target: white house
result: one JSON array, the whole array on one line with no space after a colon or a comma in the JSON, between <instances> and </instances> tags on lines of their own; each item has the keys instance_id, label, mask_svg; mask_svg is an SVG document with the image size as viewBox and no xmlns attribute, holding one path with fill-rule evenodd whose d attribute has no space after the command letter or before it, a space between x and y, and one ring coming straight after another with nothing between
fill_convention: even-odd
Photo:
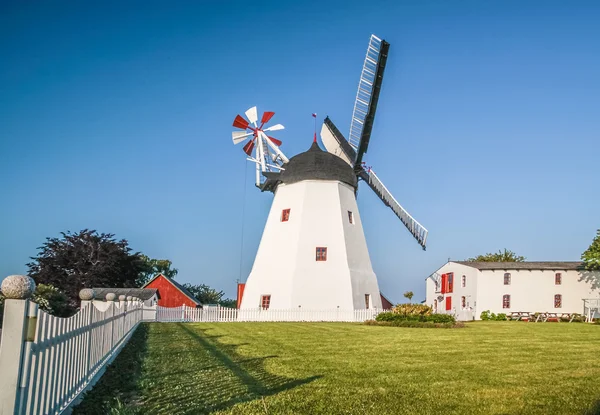
<instances>
[{"instance_id":1,"label":"white house","mask_svg":"<svg viewBox=\"0 0 600 415\"><path fill-rule=\"evenodd\" d=\"M426 279L426 303L439 313L454 314L461 320L479 319L482 311L489 310L495 313L528 312L585 313L583 299L595 299L596 304L600 299L600 290L592 288L592 284L583 279L584 273L600 280L600 272L591 273L587 271L582 271L582 262L481 262L449 261Z\"/></svg>"}]
</instances>

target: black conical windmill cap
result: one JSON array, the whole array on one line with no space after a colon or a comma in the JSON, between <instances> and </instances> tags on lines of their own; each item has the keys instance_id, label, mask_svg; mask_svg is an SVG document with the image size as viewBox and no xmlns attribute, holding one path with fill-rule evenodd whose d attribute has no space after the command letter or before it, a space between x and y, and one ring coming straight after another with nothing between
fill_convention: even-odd
<instances>
[{"instance_id":1,"label":"black conical windmill cap","mask_svg":"<svg viewBox=\"0 0 600 415\"><path fill-rule=\"evenodd\" d=\"M306 180L336 180L349 185L356 189L357 185L357 178L351 166L339 157L326 151L322 150L315 139L308 150L293 157L286 164L278 179L281 183L290 184Z\"/></svg>"}]
</instances>

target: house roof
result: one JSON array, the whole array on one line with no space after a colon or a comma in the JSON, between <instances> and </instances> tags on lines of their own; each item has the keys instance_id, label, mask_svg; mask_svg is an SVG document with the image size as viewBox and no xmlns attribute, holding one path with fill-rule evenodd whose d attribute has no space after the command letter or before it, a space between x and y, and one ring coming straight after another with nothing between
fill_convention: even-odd
<instances>
[{"instance_id":1,"label":"house roof","mask_svg":"<svg viewBox=\"0 0 600 415\"><path fill-rule=\"evenodd\" d=\"M543 261L535 262L537 261L515 262L481 262L459 261L450 261L455 263L475 268L481 270L509 270L507 269L516 270L579 270L583 268L583 263L579 261Z\"/></svg>"},{"instance_id":2,"label":"house roof","mask_svg":"<svg viewBox=\"0 0 600 415\"><path fill-rule=\"evenodd\" d=\"M156 295L160 298L159 294L157 289L145 288L93 288L95 295L95 299L104 299L108 293L114 293L117 297L117 298L121 295L136 297L144 301L149 299Z\"/></svg>"},{"instance_id":3,"label":"house roof","mask_svg":"<svg viewBox=\"0 0 600 415\"><path fill-rule=\"evenodd\" d=\"M186 296L193 302L197 305L202 305L202 303L196 299L196 297L189 291L175 280L171 278L166 277L162 274L158 274L144 285L142 288L144 288L145 287L158 278L162 276L164 278Z\"/></svg>"}]
</instances>

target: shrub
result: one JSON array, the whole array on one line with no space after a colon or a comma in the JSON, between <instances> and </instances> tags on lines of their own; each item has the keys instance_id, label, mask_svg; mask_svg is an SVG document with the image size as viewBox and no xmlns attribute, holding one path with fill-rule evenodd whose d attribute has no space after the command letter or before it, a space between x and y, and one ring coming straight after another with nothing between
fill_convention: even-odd
<instances>
[{"instance_id":1,"label":"shrub","mask_svg":"<svg viewBox=\"0 0 600 415\"><path fill-rule=\"evenodd\" d=\"M365 321L364 325L367 325L397 327L422 328L461 328L465 326L463 322L447 322L441 323L430 321L423 321L411 319L406 320L386 321L377 321L373 320Z\"/></svg>"},{"instance_id":2,"label":"shrub","mask_svg":"<svg viewBox=\"0 0 600 415\"><path fill-rule=\"evenodd\" d=\"M480 319L484 321L488 321L491 320L491 315L489 310L484 310L480 315Z\"/></svg>"},{"instance_id":3,"label":"shrub","mask_svg":"<svg viewBox=\"0 0 600 415\"><path fill-rule=\"evenodd\" d=\"M32 298L33 301L38 304L39 308L44 311L55 316L64 317L70 316L74 310L69 305L69 300L66 294L62 292L52 285L38 284Z\"/></svg>"},{"instance_id":4,"label":"shrub","mask_svg":"<svg viewBox=\"0 0 600 415\"><path fill-rule=\"evenodd\" d=\"M500 313L496 315L496 320L499 321L506 321L507 319L507 315L504 313Z\"/></svg>"},{"instance_id":5,"label":"shrub","mask_svg":"<svg viewBox=\"0 0 600 415\"><path fill-rule=\"evenodd\" d=\"M392 308L392 313L407 316L412 316L429 315L433 312L432 308L427 305L421 304L414 304L409 303L405 304L399 304Z\"/></svg>"},{"instance_id":6,"label":"shrub","mask_svg":"<svg viewBox=\"0 0 600 415\"><path fill-rule=\"evenodd\" d=\"M456 323L454 316L446 314L439 314L417 315L409 315L397 314L393 312L384 312L377 315L375 320L378 322L398 322L407 321L420 322L443 323Z\"/></svg>"},{"instance_id":7,"label":"shrub","mask_svg":"<svg viewBox=\"0 0 600 415\"><path fill-rule=\"evenodd\" d=\"M455 323L456 321L455 317L453 315L447 314L439 314L435 313L437 314L432 314L427 316L423 316L425 317L425 321L428 321L436 323Z\"/></svg>"}]
</instances>

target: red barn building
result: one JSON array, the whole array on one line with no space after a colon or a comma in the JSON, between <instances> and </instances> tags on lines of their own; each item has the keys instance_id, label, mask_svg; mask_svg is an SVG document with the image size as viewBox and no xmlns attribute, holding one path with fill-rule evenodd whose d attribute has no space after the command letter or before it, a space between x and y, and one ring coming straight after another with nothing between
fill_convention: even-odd
<instances>
[{"instance_id":1,"label":"red barn building","mask_svg":"<svg viewBox=\"0 0 600 415\"><path fill-rule=\"evenodd\" d=\"M158 290L159 296L158 305L164 307L179 307L183 305L196 308L203 306L188 290L174 280L159 274L143 286L142 288L153 288Z\"/></svg>"}]
</instances>

